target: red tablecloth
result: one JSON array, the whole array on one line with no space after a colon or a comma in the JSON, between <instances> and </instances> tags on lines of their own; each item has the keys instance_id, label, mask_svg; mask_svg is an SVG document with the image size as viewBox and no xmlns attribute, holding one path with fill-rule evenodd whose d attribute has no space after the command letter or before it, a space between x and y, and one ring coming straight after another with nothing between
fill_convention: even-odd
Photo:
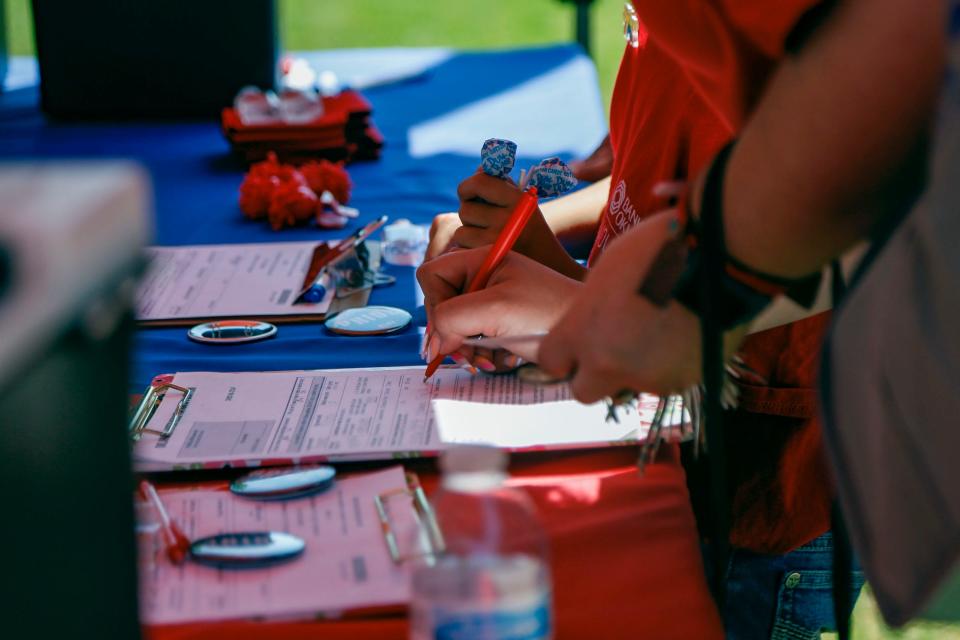
<instances>
[{"instance_id":1,"label":"red tablecloth","mask_svg":"<svg viewBox=\"0 0 960 640\"><path fill-rule=\"evenodd\" d=\"M557 640L595 638L720 639L724 635L705 581L694 521L681 469L668 451L666 459L648 467L643 478L636 473L634 448L619 448L602 451L515 458L510 470L516 482L528 491L537 504L539 515L550 537L555 596L556 632ZM312 622L234 622L153 627L146 630L148 640L254 639L289 640L311 640L407 638L406 620L398 615L379 618ZM438 479L431 466L415 467L425 487L430 491Z\"/></svg>"}]
</instances>

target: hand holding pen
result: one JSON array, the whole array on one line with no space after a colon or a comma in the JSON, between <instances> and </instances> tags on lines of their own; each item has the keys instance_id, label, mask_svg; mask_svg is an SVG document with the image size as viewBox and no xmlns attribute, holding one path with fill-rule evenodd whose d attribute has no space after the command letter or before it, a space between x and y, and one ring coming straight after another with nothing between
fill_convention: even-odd
<instances>
[{"instance_id":1,"label":"hand holding pen","mask_svg":"<svg viewBox=\"0 0 960 640\"><path fill-rule=\"evenodd\" d=\"M530 334L551 326L560 318L582 284L578 281L564 276L533 260L515 252L509 253L490 278L485 289L471 294L462 293L478 271L488 252L486 247L445 254L421 266L417 274L423 292L431 330L425 348L427 360L433 360L441 353L454 353L461 348L490 348L490 344L482 343L473 345L466 339L479 335L491 337ZM528 361L537 361L539 340L506 346L510 352Z\"/></svg>"},{"instance_id":2,"label":"hand holding pen","mask_svg":"<svg viewBox=\"0 0 960 640\"><path fill-rule=\"evenodd\" d=\"M513 247L533 213L537 209L536 187L531 187L522 193L513 212L498 236L497 241L491 245L477 271L470 280L464 293L475 293L485 288L493 272L501 263ZM447 354L438 352L436 355L432 355L424 375L424 381L430 378L445 358Z\"/></svg>"},{"instance_id":3,"label":"hand holding pen","mask_svg":"<svg viewBox=\"0 0 960 640\"><path fill-rule=\"evenodd\" d=\"M462 293L473 294L485 288L489 279L508 255L537 209L537 196L556 196L568 191L577 183L568 166L556 158L547 158L531 168L529 172L521 172L519 187L522 191L496 238L495 242L488 249L481 264L468 280L462 282ZM509 175L514 166L517 148L516 144L507 140L489 139L483 145L481 152L481 171L488 176L502 179L502 188L511 189ZM425 375L425 381L432 376L448 352L441 349L439 341L435 341L428 323L423 352L429 362ZM425 300L430 314L430 299L425 290Z\"/></svg>"}]
</instances>

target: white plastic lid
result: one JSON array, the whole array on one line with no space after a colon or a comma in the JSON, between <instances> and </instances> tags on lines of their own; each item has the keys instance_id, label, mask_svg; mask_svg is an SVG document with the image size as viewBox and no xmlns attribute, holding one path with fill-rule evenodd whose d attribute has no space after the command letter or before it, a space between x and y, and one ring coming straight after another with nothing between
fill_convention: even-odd
<instances>
[{"instance_id":1,"label":"white plastic lid","mask_svg":"<svg viewBox=\"0 0 960 640\"><path fill-rule=\"evenodd\" d=\"M507 453L501 449L486 445L465 444L453 446L443 452L440 462L441 469L446 474L495 472L496 473L503 473L507 467L508 459Z\"/></svg>"}]
</instances>

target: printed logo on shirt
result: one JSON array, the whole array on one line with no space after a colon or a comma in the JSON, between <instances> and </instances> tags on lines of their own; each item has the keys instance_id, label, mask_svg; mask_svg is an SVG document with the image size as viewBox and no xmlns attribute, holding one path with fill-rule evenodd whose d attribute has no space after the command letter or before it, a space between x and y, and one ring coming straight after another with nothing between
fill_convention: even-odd
<instances>
[{"instance_id":1,"label":"printed logo on shirt","mask_svg":"<svg viewBox=\"0 0 960 640\"><path fill-rule=\"evenodd\" d=\"M609 196L589 258L588 264L592 264L605 249L610 240L639 223L641 219L627 193L627 186L625 180L620 180Z\"/></svg>"},{"instance_id":2,"label":"printed logo on shirt","mask_svg":"<svg viewBox=\"0 0 960 640\"><path fill-rule=\"evenodd\" d=\"M640 217L630 199L627 193L627 187L625 181L621 180L611 194L608 205L608 220L617 236L640 222Z\"/></svg>"}]
</instances>

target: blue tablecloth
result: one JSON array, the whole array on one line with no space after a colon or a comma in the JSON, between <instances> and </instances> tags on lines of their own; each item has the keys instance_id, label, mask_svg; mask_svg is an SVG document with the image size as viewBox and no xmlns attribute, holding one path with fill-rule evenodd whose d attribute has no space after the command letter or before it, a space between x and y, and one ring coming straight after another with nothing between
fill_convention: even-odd
<instances>
[{"instance_id":1,"label":"blue tablecloth","mask_svg":"<svg viewBox=\"0 0 960 640\"><path fill-rule=\"evenodd\" d=\"M364 92L374 105L374 120L386 138L382 160L349 166L355 187L352 205L361 209L361 222L381 214L425 224L438 212L456 210L456 183L476 169L480 144L488 137L508 137L519 143L519 168L549 155L572 156L589 153L605 134L605 123L593 65L577 46L561 45L538 48L489 52L461 52L433 49L396 49L314 52L307 55L318 68L334 68L344 80L370 85ZM237 190L244 170L231 158L217 122L111 123L60 123L48 121L37 109L37 88L26 88L0 94L0 160L129 157L145 165L153 181L157 244L165 245L337 238L354 229L330 233L307 227L274 233L264 224L245 221L237 208ZM349 337L331 335L320 324L282 325L275 340L241 346L215 347L188 342L184 329L146 329L138 331L132 385L141 390L156 373L192 370L232 371L404 365L418 363L419 334L415 325L393 336ZM374 290L370 302L415 310L419 297L412 267L385 267L397 280L395 286Z\"/></svg>"}]
</instances>

